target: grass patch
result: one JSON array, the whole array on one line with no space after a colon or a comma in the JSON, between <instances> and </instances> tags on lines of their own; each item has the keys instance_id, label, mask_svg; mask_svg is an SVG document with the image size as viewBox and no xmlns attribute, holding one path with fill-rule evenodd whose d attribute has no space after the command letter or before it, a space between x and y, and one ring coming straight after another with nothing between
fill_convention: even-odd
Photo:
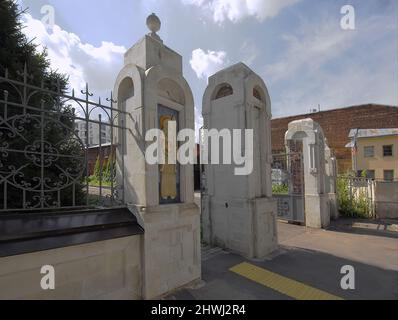
<instances>
[{"instance_id":1,"label":"grass patch","mask_svg":"<svg viewBox=\"0 0 398 320\"><path fill-rule=\"evenodd\" d=\"M100 182L100 178L99 180L95 175L91 176L87 179L88 183L89 186L98 187L99 187L101 183ZM102 187L111 187L111 181L110 181L103 179L102 182ZM115 181L114 184L115 186Z\"/></svg>"},{"instance_id":2,"label":"grass patch","mask_svg":"<svg viewBox=\"0 0 398 320\"><path fill-rule=\"evenodd\" d=\"M288 185L284 184L279 184L281 185L272 185L272 193L276 195L279 194L286 194L286 196L289 192L289 190Z\"/></svg>"}]
</instances>

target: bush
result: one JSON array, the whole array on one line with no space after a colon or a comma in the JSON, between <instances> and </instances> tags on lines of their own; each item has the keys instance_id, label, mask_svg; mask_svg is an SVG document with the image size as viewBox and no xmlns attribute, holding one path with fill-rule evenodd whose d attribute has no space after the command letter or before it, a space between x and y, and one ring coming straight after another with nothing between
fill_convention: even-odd
<instances>
[{"instance_id":1,"label":"bush","mask_svg":"<svg viewBox=\"0 0 398 320\"><path fill-rule=\"evenodd\" d=\"M112 180L115 184L115 179L116 175L115 174L116 170L115 169L116 161L114 152L113 151L110 155L108 160L103 160L102 163L102 171L101 168L100 156L97 157L94 169L94 174L88 178L89 184L95 186L96 186L100 185L100 181L101 181L103 186L111 186L111 184ZM101 175L102 172L102 177Z\"/></svg>"},{"instance_id":2,"label":"bush","mask_svg":"<svg viewBox=\"0 0 398 320\"><path fill-rule=\"evenodd\" d=\"M370 199L367 196L365 189L367 185L367 179L355 179L350 175L346 175L338 178L337 181L337 188L339 204L339 210L341 215L346 217L355 218L371 218L372 216L371 208L372 204Z\"/></svg>"}]
</instances>

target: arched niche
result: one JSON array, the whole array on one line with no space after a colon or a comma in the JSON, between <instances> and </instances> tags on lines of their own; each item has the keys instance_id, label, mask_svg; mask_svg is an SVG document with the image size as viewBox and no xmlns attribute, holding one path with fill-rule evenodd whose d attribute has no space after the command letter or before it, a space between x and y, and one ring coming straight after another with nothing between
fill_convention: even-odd
<instances>
[{"instance_id":1,"label":"arched niche","mask_svg":"<svg viewBox=\"0 0 398 320\"><path fill-rule=\"evenodd\" d=\"M158 82L157 91L159 96L170 100L178 103L181 105L185 105L185 95L183 90L180 85L176 82L168 78L164 78Z\"/></svg>"},{"instance_id":2,"label":"arched niche","mask_svg":"<svg viewBox=\"0 0 398 320\"><path fill-rule=\"evenodd\" d=\"M299 120L289 123L288 130L285 137L285 142L288 152L301 152L295 148L298 142L302 143L302 149L304 161L304 168L306 176L305 188L310 190L313 194L320 194L324 193L325 185L325 148L323 131L319 124L309 118L307 119Z\"/></svg>"},{"instance_id":3,"label":"arched niche","mask_svg":"<svg viewBox=\"0 0 398 320\"><path fill-rule=\"evenodd\" d=\"M270 177L271 175L272 153L271 128L271 103L267 88L262 78L253 72L248 75L244 83L245 95L247 99L246 114L246 118L249 119L250 127L254 129L254 143L259 146L254 151L254 166L260 174L261 178L257 179L256 196L261 196L272 197L272 186Z\"/></svg>"},{"instance_id":4,"label":"arched niche","mask_svg":"<svg viewBox=\"0 0 398 320\"><path fill-rule=\"evenodd\" d=\"M134 83L131 77L125 77L120 83L118 87L117 96L118 109L122 111L122 112L126 112L128 108L127 107L127 102L130 98L134 97ZM117 117L117 122L120 127L117 134L118 139L117 140L119 144L123 142L122 150L123 154L126 154L127 145L126 142L126 137L122 138L122 135L126 135L121 127L125 127L127 125L126 121L127 121L126 117L124 113L120 113Z\"/></svg>"},{"instance_id":5,"label":"arched niche","mask_svg":"<svg viewBox=\"0 0 398 320\"><path fill-rule=\"evenodd\" d=\"M266 101L265 100L265 96L264 92L259 86L255 86L253 89L253 97L254 97L258 100L262 102Z\"/></svg>"},{"instance_id":6,"label":"arched niche","mask_svg":"<svg viewBox=\"0 0 398 320\"><path fill-rule=\"evenodd\" d=\"M177 120L177 132L185 128L190 129L194 129L194 105L192 92L188 84L183 75L167 68L160 66L153 66L145 72L145 85L143 90L146 110L145 117L146 128L160 128L161 122L170 117ZM151 205L182 203L192 203L194 198L193 191L193 184L192 165L187 165L181 166L177 164L177 168L161 167L157 165L148 166L147 171L150 177L152 186L157 186L156 191L147 192L152 195L148 198L147 203ZM177 192L178 196L173 199L174 195L168 200L163 198L161 193L162 187L162 172L169 170L176 170Z\"/></svg>"},{"instance_id":7,"label":"arched niche","mask_svg":"<svg viewBox=\"0 0 398 320\"><path fill-rule=\"evenodd\" d=\"M133 189L133 185L132 180L140 180L140 173L136 170L130 168L127 170L125 164L132 162L132 155L135 155L134 162L136 164L144 161L144 159L139 158L137 150L143 145L135 138L141 136L143 127L142 122L136 107L142 105L142 78L140 69L135 64L127 64L120 71L115 81L113 93L114 107L118 112L114 111L112 115L114 127L112 141L114 145L116 156L116 175L117 185L124 186L123 191L123 196L127 202L136 203L143 203L145 198L143 190L139 189Z\"/></svg>"},{"instance_id":8,"label":"arched niche","mask_svg":"<svg viewBox=\"0 0 398 320\"><path fill-rule=\"evenodd\" d=\"M303 131L298 131L300 132L295 132L291 138L290 141L296 142L298 140L302 140L308 137L307 133Z\"/></svg>"},{"instance_id":9,"label":"arched niche","mask_svg":"<svg viewBox=\"0 0 398 320\"><path fill-rule=\"evenodd\" d=\"M231 85L227 83L223 83L223 84L218 85L215 89L212 95L211 100L216 100L229 96L233 95L234 93L233 89Z\"/></svg>"},{"instance_id":10,"label":"arched niche","mask_svg":"<svg viewBox=\"0 0 398 320\"><path fill-rule=\"evenodd\" d=\"M125 77L121 82L118 89L118 101L121 102L125 101L134 96L134 83L131 77Z\"/></svg>"}]
</instances>

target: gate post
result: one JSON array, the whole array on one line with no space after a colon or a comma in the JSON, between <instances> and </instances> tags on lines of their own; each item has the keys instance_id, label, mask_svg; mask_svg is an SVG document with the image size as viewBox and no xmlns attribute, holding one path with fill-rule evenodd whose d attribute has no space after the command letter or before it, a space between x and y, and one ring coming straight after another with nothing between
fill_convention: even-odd
<instances>
[{"instance_id":1,"label":"gate post","mask_svg":"<svg viewBox=\"0 0 398 320\"><path fill-rule=\"evenodd\" d=\"M121 139L119 131L118 149L124 140L124 153L120 155L119 163L125 163L123 183L125 187L125 197L130 209L137 217L145 231L143 247L143 290L145 299L154 298L201 278L200 235L200 214L197 206L194 202L193 165L169 164L168 158L171 150L176 147L177 143L168 147L166 154L167 164L149 164L146 158L146 151L156 140L146 141L145 136L149 129L161 129L166 137L168 133L169 122L177 124L177 130L194 129L194 106L192 92L182 73L182 58L179 54L167 47L156 33L160 28L160 20L153 14L148 17L147 24L151 32L138 42L125 53L124 66L116 79L115 90L119 108L124 108L128 115L125 120L127 129L126 139Z\"/></svg>"},{"instance_id":2,"label":"gate post","mask_svg":"<svg viewBox=\"0 0 398 320\"><path fill-rule=\"evenodd\" d=\"M325 137L325 145L326 177L326 189L328 193L330 214L331 219L338 219L339 215L338 207L337 194L337 163L336 158L333 154L327 143L327 139Z\"/></svg>"},{"instance_id":3,"label":"gate post","mask_svg":"<svg viewBox=\"0 0 398 320\"><path fill-rule=\"evenodd\" d=\"M305 193L305 222L306 226L314 228L326 228L330 223L330 213L328 199L328 194L325 189L326 184L325 163L325 144L323 131L319 124L311 119L304 119L291 122L288 126L288 130L285 136L285 142L288 153L289 151L289 145L295 141L298 140L303 142L304 175Z\"/></svg>"},{"instance_id":4,"label":"gate post","mask_svg":"<svg viewBox=\"0 0 398 320\"><path fill-rule=\"evenodd\" d=\"M238 63L211 76L203 100L203 106L204 128L208 130L213 129L231 133L233 146L240 155L249 154L253 167L252 173L237 176L235 169L241 165L229 164L205 164L206 184L203 199L202 227L205 240L212 244L231 250L249 258L262 258L277 248L276 213L276 201L272 199L271 170L272 157L271 150L271 105L267 89L262 79L243 63ZM245 129L253 129L253 150L248 150L243 142L236 144L232 135L232 129L237 129L241 132L243 141L245 136ZM214 139L211 138L207 161L211 162L214 155L213 148ZM222 147L226 148L226 139L217 138ZM229 154L234 152L230 149Z\"/></svg>"}]
</instances>

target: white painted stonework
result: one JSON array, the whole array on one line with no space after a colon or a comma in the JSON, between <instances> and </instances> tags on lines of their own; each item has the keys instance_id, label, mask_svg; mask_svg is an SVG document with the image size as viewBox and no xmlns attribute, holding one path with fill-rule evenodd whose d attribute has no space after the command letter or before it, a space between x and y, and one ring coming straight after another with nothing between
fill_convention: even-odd
<instances>
[{"instance_id":1,"label":"white painted stonework","mask_svg":"<svg viewBox=\"0 0 398 320\"><path fill-rule=\"evenodd\" d=\"M189 128L194 130L194 108L192 92L182 73L182 56L165 46L155 32L147 35L126 52L124 66L117 78L114 88L120 109L124 108L130 115L124 120L129 131L125 140L125 154L118 157L119 167L124 159L125 171L125 197L131 211L135 213L145 231L143 257L144 269L143 294L145 299L155 298L171 290L201 278L200 247L200 213L194 202L193 171L192 165L180 166L180 187L181 203L160 205L159 188L159 165L149 165L145 159L145 150L151 143L145 141L145 133L150 129L158 128L158 105L160 104L179 112L179 129ZM119 143L123 142L119 134Z\"/></svg>"},{"instance_id":2,"label":"white painted stonework","mask_svg":"<svg viewBox=\"0 0 398 320\"><path fill-rule=\"evenodd\" d=\"M262 258L277 248L276 211L276 201L272 199L271 172L271 108L269 95L263 80L243 63L240 63L217 73L209 78L209 83L203 98L204 129L254 129L253 171L250 175L238 176L234 174L235 165L205 165L206 185L202 203L202 230L204 242L231 250L249 258ZM229 91L233 91L231 95L223 96ZM211 157L211 149L208 156Z\"/></svg>"},{"instance_id":3,"label":"white painted stonework","mask_svg":"<svg viewBox=\"0 0 398 320\"><path fill-rule=\"evenodd\" d=\"M142 299L142 242L143 238L140 234L134 236L126 237L43 251L0 258L0 300L24 299L31 300L79 300L90 299L98 300L102 299L119 300L137 300ZM43 265L50 265L54 267L55 290L43 290L40 284L43 276L40 272Z\"/></svg>"},{"instance_id":4,"label":"white painted stonework","mask_svg":"<svg viewBox=\"0 0 398 320\"><path fill-rule=\"evenodd\" d=\"M299 120L289 123L285 137L285 141L287 152L290 152L290 145L291 141L302 141L303 145L304 176L305 190L305 222L306 226L314 228L326 228L330 223L329 195L326 189L325 146L325 140L323 131L318 123L309 118L307 119Z\"/></svg>"},{"instance_id":5,"label":"white painted stonework","mask_svg":"<svg viewBox=\"0 0 398 320\"><path fill-rule=\"evenodd\" d=\"M325 166L326 172L326 190L328 194L329 199L329 203L330 215L331 219L338 219L339 215L338 207L337 194L337 164L336 157L333 156L332 152L327 143L327 139L325 139L325 154L326 168Z\"/></svg>"}]
</instances>

